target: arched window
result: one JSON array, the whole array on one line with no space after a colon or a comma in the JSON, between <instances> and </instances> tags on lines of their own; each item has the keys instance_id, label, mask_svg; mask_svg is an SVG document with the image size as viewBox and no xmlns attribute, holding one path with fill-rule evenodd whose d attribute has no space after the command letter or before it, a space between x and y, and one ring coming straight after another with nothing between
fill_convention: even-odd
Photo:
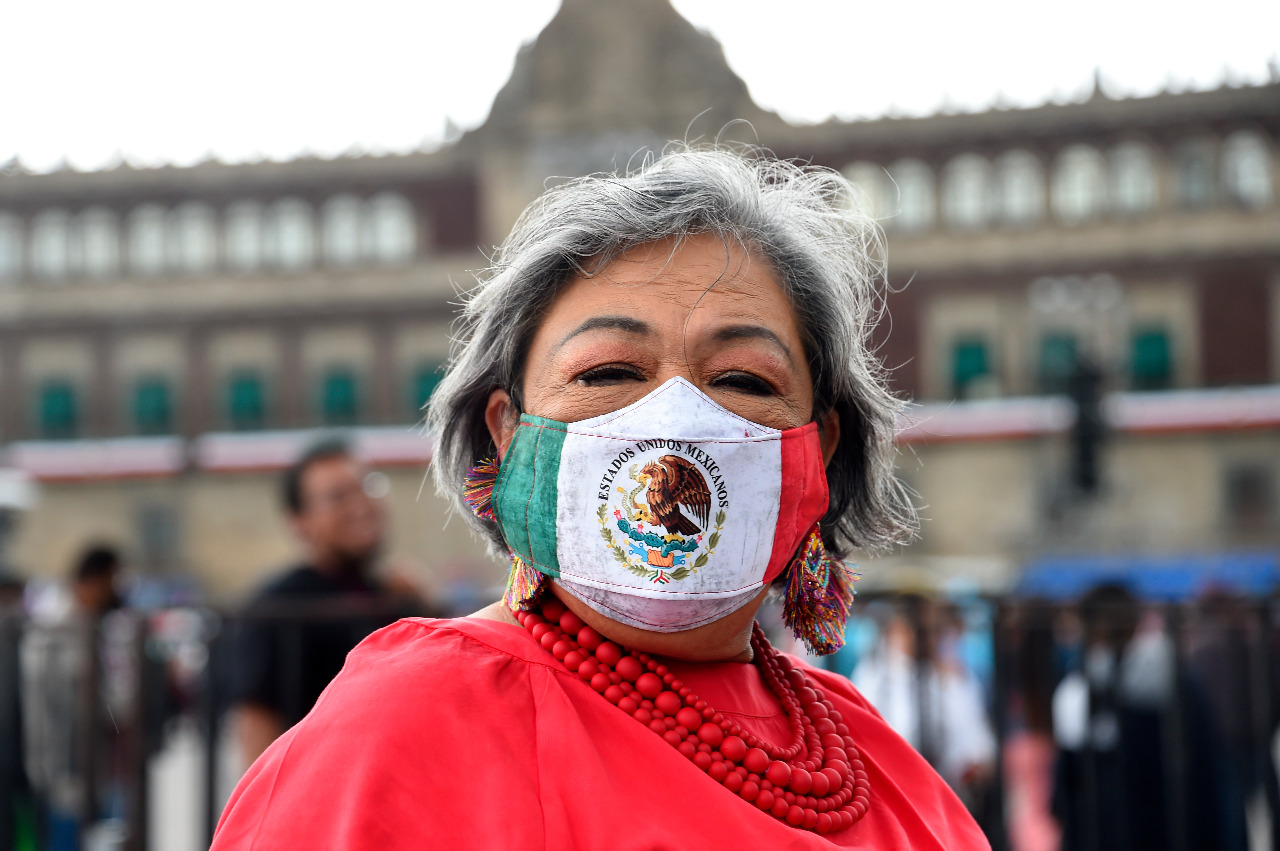
<instances>
[{"instance_id":1,"label":"arched window","mask_svg":"<svg viewBox=\"0 0 1280 851\"><path fill-rule=\"evenodd\" d=\"M86 275L93 278L109 278L118 274L120 266L120 233L117 214L111 210L100 206L84 210L78 218L83 270Z\"/></svg>"},{"instance_id":2,"label":"arched window","mask_svg":"<svg viewBox=\"0 0 1280 851\"><path fill-rule=\"evenodd\" d=\"M1175 147L1173 155L1175 196L1179 206L1189 209L1203 208L1215 203L1217 192L1216 182L1215 153L1213 143L1207 139L1186 140Z\"/></svg>"},{"instance_id":3,"label":"arched window","mask_svg":"<svg viewBox=\"0 0 1280 851\"><path fill-rule=\"evenodd\" d=\"M161 273L165 267L166 221L167 215L165 209L159 205L149 204L136 208L130 213L128 225L128 255L130 268L135 274L154 275Z\"/></svg>"},{"instance_id":4,"label":"arched window","mask_svg":"<svg viewBox=\"0 0 1280 851\"><path fill-rule=\"evenodd\" d=\"M173 430L173 417L170 381L157 375L140 379L134 388L133 407L133 422L135 431L140 434L151 435L170 434Z\"/></svg>"},{"instance_id":5,"label":"arched window","mask_svg":"<svg viewBox=\"0 0 1280 851\"><path fill-rule=\"evenodd\" d=\"M933 173L929 166L920 160L904 159L897 162L888 169L889 173L897 187L898 200L897 215L889 218L885 223L903 231L920 231L932 226L935 219L935 194Z\"/></svg>"},{"instance_id":6,"label":"arched window","mask_svg":"<svg viewBox=\"0 0 1280 851\"><path fill-rule=\"evenodd\" d=\"M1006 223L1016 225L1030 224L1039 221L1044 214L1045 180L1041 161L1034 154L1024 150L1014 150L1002 154L996 161L996 182L995 195L998 218Z\"/></svg>"},{"instance_id":7,"label":"arched window","mask_svg":"<svg viewBox=\"0 0 1280 851\"><path fill-rule=\"evenodd\" d=\"M39 438L52 440L73 438L78 435L80 426L80 414L76 385L69 380L61 379L49 379L41 385L38 392L36 428Z\"/></svg>"},{"instance_id":8,"label":"arched window","mask_svg":"<svg viewBox=\"0 0 1280 851\"><path fill-rule=\"evenodd\" d=\"M975 229L983 227L988 221L991 204L991 187L990 166L986 159L976 154L962 154L949 161L943 172L943 204L944 218L949 225L963 229Z\"/></svg>"},{"instance_id":9,"label":"arched window","mask_svg":"<svg viewBox=\"0 0 1280 851\"><path fill-rule=\"evenodd\" d=\"M382 264L393 264L406 262L413 257L416 247L416 227L413 207L404 197L394 193L382 193L369 200L365 232L367 258Z\"/></svg>"},{"instance_id":10,"label":"arched window","mask_svg":"<svg viewBox=\"0 0 1280 851\"><path fill-rule=\"evenodd\" d=\"M335 368L327 371L323 376L320 388L320 409L321 421L328 426L348 426L357 424L360 419L360 400L359 381L354 371L344 368Z\"/></svg>"},{"instance_id":11,"label":"arched window","mask_svg":"<svg viewBox=\"0 0 1280 851\"><path fill-rule=\"evenodd\" d=\"M1074 145L1061 152L1055 164L1051 200L1055 214L1062 221L1069 224L1081 222L1102 215L1106 206L1106 166L1102 155L1093 147L1086 145Z\"/></svg>"},{"instance_id":12,"label":"arched window","mask_svg":"<svg viewBox=\"0 0 1280 851\"><path fill-rule=\"evenodd\" d=\"M167 244L168 264L171 268L186 273L200 273L214 268L217 260L217 216L213 209L206 204L195 202L186 202L173 211L169 225Z\"/></svg>"},{"instance_id":13,"label":"arched window","mask_svg":"<svg viewBox=\"0 0 1280 851\"><path fill-rule=\"evenodd\" d=\"M274 203L270 212L264 245L266 258L271 265L287 270L297 270L310 267L314 263L315 247L315 225L311 207L305 202L296 198L287 198Z\"/></svg>"},{"instance_id":14,"label":"arched window","mask_svg":"<svg viewBox=\"0 0 1280 851\"><path fill-rule=\"evenodd\" d=\"M32 224L30 248L30 258L32 270L37 277L47 280L63 279L69 274L71 266L71 248L70 217L66 211L59 209L43 210L35 216Z\"/></svg>"},{"instance_id":15,"label":"arched window","mask_svg":"<svg viewBox=\"0 0 1280 851\"><path fill-rule=\"evenodd\" d=\"M14 214L6 212L0 212L0 282L16 280L21 277L23 256L22 245L23 230L21 220Z\"/></svg>"},{"instance_id":16,"label":"arched window","mask_svg":"<svg viewBox=\"0 0 1280 851\"><path fill-rule=\"evenodd\" d=\"M891 214L894 206L891 200L893 192L883 168L875 163L860 161L848 165L843 171L844 176L854 184L863 193L859 210L879 220Z\"/></svg>"},{"instance_id":17,"label":"arched window","mask_svg":"<svg viewBox=\"0 0 1280 851\"><path fill-rule=\"evenodd\" d=\"M1229 197L1236 203L1249 208L1260 208L1269 204L1273 196L1270 149L1266 140L1260 133L1245 130L1237 132L1228 137L1223 146L1223 181Z\"/></svg>"},{"instance_id":18,"label":"arched window","mask_svg":"<svg viewBox=\"0 0 1280 851\"><path fill-rule=\"evenodd\" d=\"M243 368L229 376L226 387L226 409L228 425L235 430L252 430L264 428L267 417L267 405L265 380L260 372Z\"/></svg>"},{"instance_id":19,"label":"arched window","mask_svg":"<svg viewBox=\"0 0 1280 851\"><path fill-rule=\"evenodd\" d=\"M362 206L359 199L350 195L339 195L328 200L324 206L322 216L323 248L324 258L327 263L336 266L349 266L359 262L361 253L361 234Z\"/></svg>"},{"instance_id":20,"label":"arched window","mask_svg":"<svg viewBox=\"0 0 1280 851\"><path fill-rule=\"evenodd\" d=\"M233 270L243 272L258 270L263 264L263 234L265 218L262 205L251 201L239 201L230 205L226 210L224 233L227 264Z\"/></svg>"},{"instance_id":21,"label":"arched window","mask_svg":"<svg viewBox=\"0 0 1280 851\"><path fill-rule=\"evenodd\" d=\"M1155 206L1157 191L1156 170L1152 153L1146 145L1136 142L1125 142L1111 151L1111 194L1114 209L1121 213L1130 214L1148 211Z\"/></svg>"}]
</instances>

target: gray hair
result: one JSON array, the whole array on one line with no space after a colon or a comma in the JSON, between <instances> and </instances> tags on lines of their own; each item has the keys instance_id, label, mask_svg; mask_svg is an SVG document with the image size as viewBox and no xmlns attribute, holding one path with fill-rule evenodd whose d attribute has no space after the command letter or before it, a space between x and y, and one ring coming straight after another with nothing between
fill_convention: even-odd
<instances>
[{"instance_id":1,"label":"gray hair","mask_svg":"<svg viewBox=\"0 0 1280 851\"><path fill-rule=\"evenodd\" d=\"M823 538L832 552L845 556L850 549L880 550L913 537L917 519L908 492L894 473L896 416L903 404L886 389L884 369L869 347L869 333L884 311L883 241L876 222L860 210L858 189L831 169L772 159L755 150L695 149L680 147L624 175L595 175L568 181L549 190L527 208L465 299L454 337L448 370L429 403L426 426L437 438L432 466L438 492L496 547L506 549L496 524L473 516L461 496L468 469L497 453L485 422L485 406L493 389L506 389L520 408L524 361L533 334L562 286L574 276L588 276L634 245L707 233L735 242L772 264L789 296L801 328L814 387L816 417L834 411L840 419L840 440L827 470L831 504L822 521Z\"/></svg>"}]
</instances>

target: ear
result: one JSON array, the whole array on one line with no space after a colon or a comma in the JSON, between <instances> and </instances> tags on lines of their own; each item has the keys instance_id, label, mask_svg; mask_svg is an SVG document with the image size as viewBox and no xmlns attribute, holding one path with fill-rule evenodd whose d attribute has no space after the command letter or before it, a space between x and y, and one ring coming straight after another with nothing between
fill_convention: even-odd
<instances>
[{"instance_id":1,"label":"ear","mask_svg":"<svg viewBox=\"0 0 1280 851\"><path fill-rule=\"evenodd\" d=\"M838 414L834 409L829 411L817 420L819 437L823 458L824 467L830 464L840 440L840 419Z\"/></svg>"},{"instance_id":2,"label":"ear","mask_svg":"<svg viewBox=\"0 0 1280 851\"><path fill-rule=\"evenodd\" d=\"M485 410L485 419L491 438L498 450L499 460L504 457L518 423L518 415L510 396L505 390L495 389L490 395Z\"/></svg>"}]
</instances>

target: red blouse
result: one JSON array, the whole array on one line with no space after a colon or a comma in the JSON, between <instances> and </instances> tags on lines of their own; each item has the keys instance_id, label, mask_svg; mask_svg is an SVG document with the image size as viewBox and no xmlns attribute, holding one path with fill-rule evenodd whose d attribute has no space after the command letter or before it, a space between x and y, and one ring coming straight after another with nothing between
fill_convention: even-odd
<instances>
[{"instance_id":1,"label":"red blouse","mask_svg":"<svg viewBox=\"0 0 1280 851\"><path fill-rule=\"evenodd\" d=\"M850 829L822 836L789 826L723 788L646 727L618 709L560 664L519 626L478 619L409 619L384 628L359 645L309 714L270 747L239 783L220 821L211 851L236 849L380 851L429 848L540 849L831 848L988 850L988 842L958 799L927 763L891 729L845 678L821 670L807 669L841 713L862 755L871 784L870 811ZM674 663L670 668L707 702L758 735L781 743L791 736L785 714L750 663Z\"/></svg>"}]
</instances>

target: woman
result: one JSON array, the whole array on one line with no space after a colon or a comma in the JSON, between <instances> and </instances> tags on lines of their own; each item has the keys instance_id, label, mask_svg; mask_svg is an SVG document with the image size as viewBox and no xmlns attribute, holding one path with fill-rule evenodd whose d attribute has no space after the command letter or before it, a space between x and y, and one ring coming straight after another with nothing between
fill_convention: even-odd
<instances>
[{"instance_id":1,"label":"woman","mask_svg":"<svg viewBox=\"0 0 1280 851\"><path fill-rule=\"evenodd\" d=\"M214 848L823 848L986 848L978 828L943 782L844 680L774 652L752 622L771 585L785 590L787 623L819 654L839 647L853 579L831 553L883 547L909 536L915 518L891 469L895 403L865 342L876 312L878 230L851 204L851 187L834 172L714 150L672 152L629 177L588 177L551 189L525 212L466 305L451 366L431 405L437 485L513 565L505 598L466 619L402 621L364 641L308 717L277 742L242 780L219 826Z\"/></svg>"}]
</instances>

